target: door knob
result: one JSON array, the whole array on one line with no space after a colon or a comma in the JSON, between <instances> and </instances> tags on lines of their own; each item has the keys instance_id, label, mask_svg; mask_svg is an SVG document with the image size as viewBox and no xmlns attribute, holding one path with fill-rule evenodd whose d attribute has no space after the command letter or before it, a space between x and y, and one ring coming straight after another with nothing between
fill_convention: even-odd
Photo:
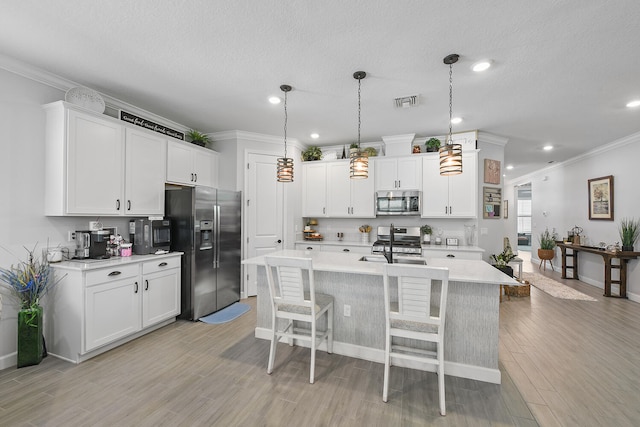
<instances>
[{"instance_id":1,"label":"door knob","mask_svg":"<svg viewBox=\"0 0 640 427\"><path fill-rule=\"evenodd\" d=\"M279 239L275 242L279 244L283 242L281 241L283 240Z\"/></svg>"}]
</instances>

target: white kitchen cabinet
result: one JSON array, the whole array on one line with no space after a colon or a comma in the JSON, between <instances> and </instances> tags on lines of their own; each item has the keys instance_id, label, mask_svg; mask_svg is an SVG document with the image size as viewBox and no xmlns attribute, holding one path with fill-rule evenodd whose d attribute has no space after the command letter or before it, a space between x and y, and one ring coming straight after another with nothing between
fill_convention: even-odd
<instances>
[{"instance_id":1,"label":"white kitchen cabinet","mask_svg":"<svg viewBox=\"0 0 640 427\"><path fill-rule=\"evenodd\" d=\"M450 217L477 218L477 196L478 192L477 173L477 151L465 152L463 151L463 174L448 176L441 176L439 172L439 156L435 154L422 156L423 166L422 170L423 179L422 218L446 218Z\"/></svg>"},{"instance_id":2,"label":"white kitchen cabinet","mask_svg":"<svg viewBox=\"0 0 640 427\"><path fill-rule=\"evenodd\" d=\"M422 190L422 162L420 156L408 156L406 157L384 158L375 158L374 162L376 170L375 175L375 191L388 190Z\"/></svg>"},{"instance_id":3,"label":"white kitchen cabinet","mask_svg":"<svg viewBox=\"0 0 640 427\"><path fill-rule=\"evenodd\" d=\"M358 218L375 218L375 212L374 206L375 202L375 182L374 178L375 174L375 167L373 162L369 162L369 178L365 179L351 179L349 175L349 160L341 160L326 164L327 171L326 208L327 216L337 218L341 217Z\"/></svg>"},{"instance_id":4,"label":"white kitchen cabinet","mask_svg":"<svg viewBox=\"0 0 640 427\"><path fill-rule=\"evenodd\" d=\"M302 162L302 180L303 184L302 193L303 198L302 213L302 217L323 217L327 216L327 164L319 161Z\"/></svg>"},{"instance_id":5,"label":"white kitchen cabinet","mask_svg":"<svg viewBox=\"0 0 640 427\"><path fill-rule=\"evenodd\" d=\"M141 284L142 290L142 327L145 328L168 318L177 316L180 312L180 258L173 258L173 259L143 262L142 267L142 273L143 275Z\"/></svg>"},{"instance_id":6,"label":"white kitchen cabinet","mask_svg":"<svg viewBox=\"0 0 640 427\"><path fill-rule=\"evenodd\" d=\"M339 245L329 244L325 244L321 246L323 252L343 252L360 254L367 255L371 254L372 246L366 246L343 244Z\"/></svg>"},{"instance_id":7,"label":"white kitchen cabinet","mask_svg":"<svg viewBox=\"0 0 640 427\"><path fill-rule=\"evenodd\" d=\"M124 211L126 215L164 215L164 190L166 155L167 142L164 138L156 136L146 131L126 128L126 147L125 201Z\"/></svg>"},{"instance_id":8,"label":"white kitchen cabinet","mask_svg":"<svg viewBox=\"0 0 640 427\"><path fill-rule=\"evenodd\" d=\"M168 140L167 152L166 181L172 183L189 185L193 186L198 185L213 187L217 187L217 153L211 150L191 144L179 141Z\"/></svg>"},{"instance_id":9,"label":"white kitchen cabinet","mask_svg":"<svg viewBox=\"0 0 640 427\"><path fill-rule=\"evenodd\" d=\"M76 363L83 361L174 321L180 313L180 253L163 255L150 255L119 258L93 263L64 262L52 265L55 275L62 279L48 296L45 313L45 336L49 354Z\"/></svg>"},{"instance_id":10,"label":"white kitchen cabinet","mask_svg":"<svg viewBox=\"0 0 640 427\"><path fill-rule=\"evenodd\" d=\"M454 247L452 248L442 247L439 249L433 249L422 247L422 258L449 258L471 260L482 260L483 251L466 250L462 247Z\"/></svg>"},{"instance_id":11,"label":"white kitchen cabinet","mask_svg":"<svg viewBox=\"0 0 640 427\"><path fill-rule=\"evenodd\" d=\"M164 188L166 160L166 140L146 130L131 128L115 119L102 115L60 101L44 106L46 113L45 198L45 215L57 216L133 216L162 215L164 211Z\"/></svg>"},{"instance_id":12,"label":"white kitchen cabinet","mask_svg":"<svg viewBox=\"0 0 640 427\"><path fill-rule=\"evenodd\" d=\"M298 250L307 250L320 251L322 250L322 246L320 244L316 243L296 243L295 245L295 249Z\"/></svg>"}]
</instances>

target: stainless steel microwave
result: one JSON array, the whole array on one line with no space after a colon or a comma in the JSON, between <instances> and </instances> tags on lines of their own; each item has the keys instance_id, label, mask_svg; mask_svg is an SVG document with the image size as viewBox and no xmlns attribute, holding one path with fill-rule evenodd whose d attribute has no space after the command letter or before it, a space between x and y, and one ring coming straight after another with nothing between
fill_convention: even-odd
<instances>
[{"instance_id":1,"label":"stainless steel microwave","mask_svg":"<svg viewBox=\"0 0 640 427\"><path fill-rule=\"evenodd\" d=\"M421 191L378 191L376 194L376 215L420 215L421 211Z\"/></svg>"}]
</instances>

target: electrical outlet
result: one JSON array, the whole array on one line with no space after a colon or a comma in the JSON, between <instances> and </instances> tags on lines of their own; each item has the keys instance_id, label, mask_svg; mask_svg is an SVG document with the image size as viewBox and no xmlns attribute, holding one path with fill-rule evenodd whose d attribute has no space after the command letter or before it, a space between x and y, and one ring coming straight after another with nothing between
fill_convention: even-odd
<instances>
[{"instance_id":1,"label":"electrical outlet","mask_svg":"<svg viewBox=\"0 0 640 427\"><path fill-rule=\"evenodd\" d=\"M70 242L75 240L75 231L68 230L68 236L67 240Z\"/></svg>"},{"instance_id":2,"label":"electrical outlet","mask_svg":"<svg viewBox=\"0 0 640 427\"><path fill-rule=\"evenodd\" d=\"M344 305L344 316L346 317L350 317L351 315L351 306L349 305Z\"/></svg>"}]
</instances>

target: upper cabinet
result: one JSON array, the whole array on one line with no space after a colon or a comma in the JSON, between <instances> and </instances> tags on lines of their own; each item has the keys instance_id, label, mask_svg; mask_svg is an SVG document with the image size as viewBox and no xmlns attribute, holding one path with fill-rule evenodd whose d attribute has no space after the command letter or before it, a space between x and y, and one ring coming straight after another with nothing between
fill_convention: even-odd
<instances>
[{"instance_id":1,"label":"upper cabinet","mask_svg":"<svg viewBox=\"0 0 640 427\"><path fill-rule=\"evenodd\" d=\"M423 181L422 217L441 218L457 217L464 218L477 218L477 195L478 191L477 174L477 152L474 150L466 152L463 149L463 174L442 177L439 173L439 156L435 154L422 157L423 165L422 171Z\"/></svg>"},{"instance_id":2,"label":"upper cabinet","mask_svg":"<svg viewBox=\"0 0 640 427\"><path fill-rule=\"evenodd\" d=\"M369 178L365 179L351 179L349 175L349 160L341 160L327 164L327 186L326 190L327 208L327 216L332 217L346 217L373 218L376 216L374 207L375 201L374 196L375 192L374 185L375 166L374 162L369 161Z\"/></svg>"},{"instance_id":3,"label":"upper cabinet","mask_svg":"<svg viewBox=\"0 0 640 427\"><path fill-rule=\"evenodd\" d=\"M125 135L126 154L125 158L126 168L125 191L126 199L125 214L130 215L164 215L164 189L166 154L166 141L161 137L142 130L127 128Z\"/></svg>"},{"instance_id":4,"label":"upper cabinet","mask_svg":"<svg viewBox=\"0 0 640 427\"><path fill-rule=\"evenodd\" d=\"M327 216L327 201L326 197L327 189L327 164L322 162L315 161L313 162L303 162L302 167L303 177L302 175L303 188L302 192L303 196L302 212L302 216L307 217L322 217Z\"/></svg>"},{"instance_id":5,"label":"upper cabinet","mask_svg":"<svg viewBox=\"0 0 640 427\"><path fill-rule=\"evenodd\" d=\"M422 161L421 156L407 156L409 157L385 158L383 157L374 159L375 167L375 191L384 190L422 190Z\"/></svg>"},{"instance_id":6,"label":"upper cabinet","mask_svg":"<svg viewBox=\"0 0 640 427\"><path fill-rule=\"evenodd\" d=\"M216 187L218 183L217 176L217 153L211 150L187 143L169 140L167 151L166 181L172 183L182 184L194 186L199 185L211 187Z\"/></svg>"}]
</instances>

